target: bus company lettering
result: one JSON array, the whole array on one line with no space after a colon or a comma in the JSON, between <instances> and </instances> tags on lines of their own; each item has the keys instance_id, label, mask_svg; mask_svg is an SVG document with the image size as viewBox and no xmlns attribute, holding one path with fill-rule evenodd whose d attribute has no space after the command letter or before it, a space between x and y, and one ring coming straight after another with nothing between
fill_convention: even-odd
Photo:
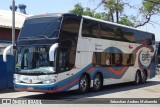
<instances>
[{"instance_id":1,"label":"bus company lettering","mask_svg":"<svg viewBox=\"0 0 160 107\"><path fill-rule=\"evenodd\" d=\"M95 50L96 50L99 51L97 50L102 51L103 50L102 45L95 44Z\"/></svg>"},{"instance_id":2,"label":"bus company lettering","mask_svg":"<svg viewBox=\"0 0 160 107\"><path fill-rule=\"evenodd\" d=\"M46 52L46 48L29 48L29 52Z\"/></svg>"}]
</instances>

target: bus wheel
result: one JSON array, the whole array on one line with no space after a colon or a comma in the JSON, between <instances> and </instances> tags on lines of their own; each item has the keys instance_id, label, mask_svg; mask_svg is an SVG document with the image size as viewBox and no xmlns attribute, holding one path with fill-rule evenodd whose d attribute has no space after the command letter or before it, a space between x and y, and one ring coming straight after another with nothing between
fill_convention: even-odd
<instances>
[{"instance_id":1,"label":"bus wheel","mask_svg":"<svg viewBox=\"0 0 160 107\"><path fill-rule=\"evenodd\" d=\"M140 84L141 80L141 75L139 71L136 72L135 80L135 84Z\"/></svg>"},{"instance_id":2,"label":"bus wheel","mask_svg":"<svg viewBox=\"0 0 160 107\"><path fill-rule=\"evenodd\" d=\"M147 79L147 74L144 70L143 75L143 76L141 80L142 83L145 83Z\"/></svg>"},{"instance_id":3,"label":"bus wheel","mask_svg":"<svg viewBox=\"0 0 160 107\"><path fill-rule=\"evenodd\" d=\"M96 91L100 90L102 88L103 82L102 84L102 79L101 74L99 74L97 73L94 78L93 83L93 89Z\"/></svg>"},{"instance_id":4,"label":"bus wheel","mask_svg":"<svg viewBox=\"0 0 160 107\"><path fill-rule=\"evenodd\" d=\"M79 84L79 92L82 93L86 93L88 91L89 87L89 81L86 74L83 74L80 79Z\"/></svg>"}]
</instances>

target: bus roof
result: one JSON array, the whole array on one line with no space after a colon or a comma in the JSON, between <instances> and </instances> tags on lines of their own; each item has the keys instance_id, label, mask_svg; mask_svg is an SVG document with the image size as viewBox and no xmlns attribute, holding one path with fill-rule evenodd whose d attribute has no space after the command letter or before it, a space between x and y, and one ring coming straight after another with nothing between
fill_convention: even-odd
<instances>
[{"instance_id":1,"label":"bus roof","mask_svg":"<svg viewBox=\"0 0 160 107\"><path fill-rule=\"evenodd\" d=\"M67 13L51 13L49 14L41 14L32 16L27 18L27 19L31 19L45 17L55 17L68 16L76 16L83 17L80 15Z\"/></svg>"},{"instance_id":2,"label":"bus roof","mask_svg":"<svg viewBox=\"0 0 160 107\"><path fill-rule=\"evenodd\" d=\"M93 20L106 23L118 26L127 28L135 30L144 32L149 33L155 35L153 33L146 31L142 30L132 27L120 24L112 22L102 20L98 19L88 16L81 16L84 18Z\"/></svg>"},{"instance_id":3,"label":"bus roof","mask_svg":"<svg viewBox=\"0 0 160 107\"><path fill-rule=\"evenodd\" d=\"M120 24L119 24L112 22L102 20L98 19L88 16L74 14L68 13L51 13L49 14L41 14L33 16L27 18L26 20L29 19L37 18L46 17L53 17L58 16L56 17L61 16L76 16L88 19L97 21L106 23L118 26L127 28L139 31L149 33L155 35L153 33L146 31L142 30L132 27Z\"/></svg>"}]
</instances>

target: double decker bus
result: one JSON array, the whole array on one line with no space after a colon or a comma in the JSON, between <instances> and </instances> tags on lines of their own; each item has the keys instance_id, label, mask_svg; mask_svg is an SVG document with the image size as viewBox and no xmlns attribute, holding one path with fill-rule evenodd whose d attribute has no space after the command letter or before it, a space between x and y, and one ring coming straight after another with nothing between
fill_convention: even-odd
<instances>
[{"instance_id":1,"label":"double decker bus","mask_svg":"<svg viewBox=\"0 0 160 107\"><path fill-rule=\"evenodd\" d=\"M50 93L62 92L72 90L79 90L79 92L84 93L88 91L91 88L96 91L100 90L104 85L116 84L121 83L134 81L136 84L145 83L147 78L151 78L155 76L156 65L155 56L155 38L154 34L133 28L118 24L93 18L86 16L77 15L73 14L47 14L45 15L39 15L30 17L26 19L19 35L16 45L15 69L14 78L14 86L16 90L23 91L32 91ZM3 55L4 59L6 60L7 51L13 46L9 46L11 47L6 48Z\"/></svg>"}]
</instances>

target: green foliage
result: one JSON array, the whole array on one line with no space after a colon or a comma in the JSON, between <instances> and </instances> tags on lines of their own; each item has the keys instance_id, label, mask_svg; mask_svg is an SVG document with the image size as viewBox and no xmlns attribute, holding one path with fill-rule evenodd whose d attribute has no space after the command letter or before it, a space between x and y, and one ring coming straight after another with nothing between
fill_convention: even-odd
<instances>
[{"instance_id":1,"label":"green foliage","mask_svg":"<svg viewBox=\"0 0 160 107\"><path fill-rule=\"evenodd\" d=\"M140 7L139 8L140 11L137 11L138 16L137 14L128 16L123 12L126 5L130 7L131 9L132 7L135 8L128 2L127 4L127 0L99 0L101 1L99 5L103 6L105 12L100 12L98 13L93 10L92 9L88 7L84 7L80 4L76 4L74 7L74 9L69 11L69 13L72 13L77 14L90 16L95 18L105 20L122 24L129 26L136 27L144 26L146 24L150 22L152 16L157 14L160 13L160 0L141 0L142 6Z\"/></svg>"},{"instance_id":2,"label":"green foliage","mask_svg":"<svg viewBox=\"0 0 160 107\"><path fill-rule=\"evenodd\" d=\"M94 18L95 18L103 20L107 20L107 14L104 12L100 13L95 13Z\"/></svg>"},{"instance_id":3,"label":"green foliage","mask_svg":"<svg viewBox=\"0 0 160 107\"><path fill-rule=\"evenodd\" d=\"M122 13L124 9L124 5L122 1L120 0L103 0L106 2L103 3L104 5L105 10L108 11L107 17L108 15L108 20L110 21L119 23L121 13ZM115 16L117 17L114 17Z\"/></svg>"},{"instance_id":4,"label":"green foliage","mask_svg":"<svg viewBox=\"0 0 160 107\"><path fill-rule=\"evenodd\" d=\"M133 22L130 21L132 20L128 20L130 19L126 16L120 18L120 22L118 23L125 25L134 27L135 26Z\"/></svg>"},{"instance_id":5,"label":"green foliage","mask_svg":"<svg viewBox=\"0 0 160 107\"><path fill-rule=\"evenodd\" d=\"M122 3L118 0L107 0L107 4L106 2L104 6L106 10L108 10L113 13L117 11L118 10L120 12L122 12L124 8L124 4Z\"/></svg>"},{"instance_id":6,"label":"green foliage","mask_svg":"<svg viewBox=\"0 0 160 107\"><path fill-rule=\"evenodd\" d=\"M86 7L84 11L83 10L83 15L94 17L95 12L90 9L91 8Z\"/></svg>"},{"instance_id":7,"label":"green foliage","mask_svg":"<svg viewBox=\"0 0 160 107\"><path fill-rule=\"evenodd\" d=\"M153 6L153 3L149 2L145 2L143 3L144 9L145 13L146 12L150 11Z\"/></svg>"},{"instance_id":8,"label":"green foliage","mask_svg":"<svg viewBox=\"0 0 160 107\"><path fill-rule=\"evenodd\" d=\"M160 12L160 0L144 0L143 3L143 7L142 5L143 12L147 13L152 12L156 13L154 12Z\"/></svg>"},{"instance_id":9,"label":"green foliage","mask_svg":"<svg viewBox=\"0 0 160 107\"><path fill-rule=\"evenodd\" d=\"M83 5L79 4L76 4L74 7L74 9L69 11L69 13L77 14L84 15L92 17L99 19L106 20L106 16L107 17L105 12L100 13L96 13L96 12L87 7L85 8L81 6Z\"/></svg>"},{"instance_id":10,"label":"green foliage","mask_svg":"<svg viewBox=\"0 0 160 107\"><path fill-rule=\"evenodd\" d=\"M69 11L69 13L78 14L82 15L84 11L84 9L81 4L75 4L74 9Z\"/></svg>"},{"instance_id":11,"label":"green foliage","mask_svg":"<svg viewBox=\"0 0 160 107\"><path fill-rule=\"evenodd\" d=\"M74 7L74 9L69 11L69 13L84 15L92 17L103 20L106 20L110 21L111 15L110 11L109 13L101 12L97 13L89 8L87 7L85 8L81 6L83 5L79 4L76 4ZM105 5L105 9L108 9L106 8L111 9L109 10L113 12L112 13L116 12L116 10L120 10L121 12L123 9L123 5L120 3L119 3L117 8L116 4L115 6L116 2L115 0L110 0L107 2L109 3ZM128 17L123 17L121 18L120 19L120 24L123 24L129 26L134 26L134 24L130 21Z\"/></svg>"}]
</instances>

